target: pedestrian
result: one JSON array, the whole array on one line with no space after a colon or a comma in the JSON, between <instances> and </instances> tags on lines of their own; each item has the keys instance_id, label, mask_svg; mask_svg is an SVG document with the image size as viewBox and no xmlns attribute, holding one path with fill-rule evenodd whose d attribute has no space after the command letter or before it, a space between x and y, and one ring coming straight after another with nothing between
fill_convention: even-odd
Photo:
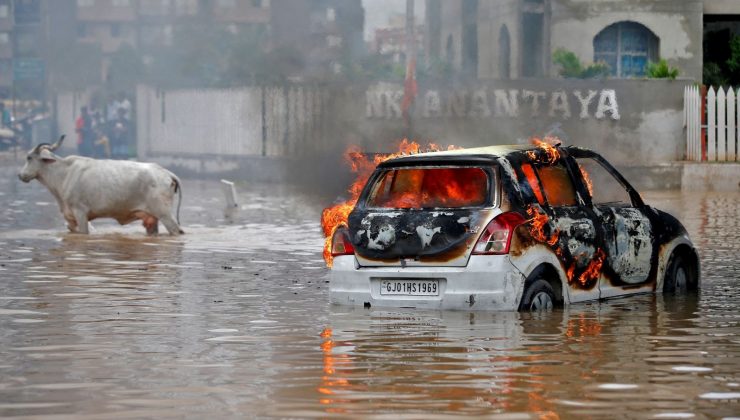
<instances>
[{"instance_id":1,"label":"pedestrian","mask_svg":"<svg viewBox=\"0 0 740 420\"><path fill-rule=\"evenodd\" d=\"M0 112L1 116L0 123L0 127L10 129L12 124L12 118L10 113L6 108L4 102L0 102Z\"/></svg>"},{"instance_id":2,"label":"pedestrian","mask_svg":"<svg viewBox=\"0 0 740 420\"><path fill-rule=\"evenodd\" d=\"M126 96L124 92L119 92L118 97L118 108L124 110L124 114L123 117L129 121L131 120L131 111L132 105Z\"/></svg>"},{"instance_id":3,"label":"pedestrian","mask_svg":"<svg viewBox=\"0 0 740 420\"><path fill-rule=\"evenodd\" d=\"M131 123L125 116L127 111L123 108L119 108L116 119L109 121L109 137L112 147L112 157L115 159L127 159L129 156L129 141L131 133Z\"/></svg>"},{"instance_id":4,"label":"pedestrian","mask_svg":"<svg viewBox=\"0 0 740 420\"><path fill-rule=\"evenodd\" d=\"M82 106L80 109L80 114L75 123L75 127L78 138L77 139L78 153L82 156L93 156L94 150L93 151L94 133L92 127L92 120L90 115L89 115L87 106Z\"/></svg>"},{"instance_id":5,"label":"pedestrian","mask_svg":"<svg viewBox=\"0 0 740 420\"><path fill-rule=\"evenodd\" d=\"M124 117L129 120L131 119L131 102L127 98L124 92L119 92L115 98L108 104L107 115L108 121L112 121L118 119L118 114L120 109L124 109Z\"/></svg>"},{"instance_id":6,"label":"pedestrian","mask_svg":"<svg viewBox=\"0 0 740 420\"><path fill-rule=\"evenodd\" d=\"M94 135L94 141L93 145L94 149L94 157L99 158L105 157L106 158L111 158L111 152L110 143L107 134L107 127L106 122L103 117L102 112L98 110L92 114L92 128Z\"/></svg>"}]
</instances>

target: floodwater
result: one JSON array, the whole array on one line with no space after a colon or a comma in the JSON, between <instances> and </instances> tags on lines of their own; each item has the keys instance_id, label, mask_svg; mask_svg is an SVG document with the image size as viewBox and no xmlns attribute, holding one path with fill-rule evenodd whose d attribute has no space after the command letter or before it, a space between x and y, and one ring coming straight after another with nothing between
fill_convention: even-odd
<instances>
[{"instance_id":1,"label":"floodwater","mask_svg":"<svg viewBox=\"0 0 740 420\"><path fill-rule=\"evenodd\" d=\"M503 419L597 417L626 418L716 418L740 416L740 261L740 194L644 193L645 200L675 214L686 224L701 253L703 284L698 295L679 297L646 296L575 306L545 314L438 312L335 307L328 304L327 272L321 258L322 239L318 223L322 203L310 194L289 186L239 185L240 210L224 219L224 198L217 182L184 182L183 236L147 238L139 224L120 227L107 221L97 222L91 236L67 235L52 196L37 183L23 184L8 175L0 179L0 416L47 419L288 417L293 418L439 418L464 415Z\"/></svg>"}]
</instances>

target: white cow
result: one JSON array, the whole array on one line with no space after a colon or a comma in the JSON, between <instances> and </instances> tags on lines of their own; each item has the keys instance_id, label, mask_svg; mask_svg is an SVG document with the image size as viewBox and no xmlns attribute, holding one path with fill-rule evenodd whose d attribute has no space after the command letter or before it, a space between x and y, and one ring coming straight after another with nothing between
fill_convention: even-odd
<instances>
[{"instance_id":1,"label":"white cow","mask_svg":"<svg viewBox=\"0 0 740 420\"><path fill-rule=\"evenodd\" d=\"M78 156L61 157L53 153L62 143L65 136L61 137L55 144L41 143L28 153L25 164L18 176L24 183L36 179L50 191L56 199L71 232L88 234L88 221L104 217L113 218L123 225L137 220L142 220L148 234L156 234L158 230L158 222L161 221L171 235L184 234L179 225L179 210L182 198L181 183L177 176L154 163L112 160L101 160ZM177 210L178 222L172 217L171 210L175 193L179 194Z\"/></svg>"}]
</instances>

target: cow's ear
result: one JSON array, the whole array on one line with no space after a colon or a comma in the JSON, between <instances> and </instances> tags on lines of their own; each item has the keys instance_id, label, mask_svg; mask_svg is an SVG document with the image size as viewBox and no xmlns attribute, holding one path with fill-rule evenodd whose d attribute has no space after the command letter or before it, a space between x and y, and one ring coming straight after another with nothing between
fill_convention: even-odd
<instances>
[{"instance_id":1,"label":"cow's ear","mask_svg":"<svg viewBox=\"0 0 740 420\"><path fill-rule=\"evenodd\" d=\"M47 149L42 149L40 152L40 157L42 161L42 162L47 163L47 164L56 162L57 159L56 156Z\"/></svg>"}]
</instances>

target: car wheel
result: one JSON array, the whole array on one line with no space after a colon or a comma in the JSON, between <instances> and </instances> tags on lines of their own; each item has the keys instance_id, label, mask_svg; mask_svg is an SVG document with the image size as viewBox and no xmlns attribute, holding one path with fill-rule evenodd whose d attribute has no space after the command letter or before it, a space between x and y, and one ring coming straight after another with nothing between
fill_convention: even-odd
<instances>
[{"instance_id":1,"label":"car wheel","mask_svg":"<svg viewBox=\"0 0 740 420\"><path fill-rule=\"evenodd\" d=\"M551 285L546 281L542 279L537 279L529 285L525 291L520 306L520 311L531 312L535 312L550 311L554 308L556 300L554 291Z\"/></svg>"},{"instance_id":2,"label":"car wheel","mask_svg":"<svg viewBox=\"0 0 740 420\"><path fill-rule=\"evenodd\" d=\"M670 259L668 265L664 279L664 283L663 292L666 294L685 294L692 286L692 275L689 267L684 258L679 254L673 254Z\"/></svg>"}]
</instances>

